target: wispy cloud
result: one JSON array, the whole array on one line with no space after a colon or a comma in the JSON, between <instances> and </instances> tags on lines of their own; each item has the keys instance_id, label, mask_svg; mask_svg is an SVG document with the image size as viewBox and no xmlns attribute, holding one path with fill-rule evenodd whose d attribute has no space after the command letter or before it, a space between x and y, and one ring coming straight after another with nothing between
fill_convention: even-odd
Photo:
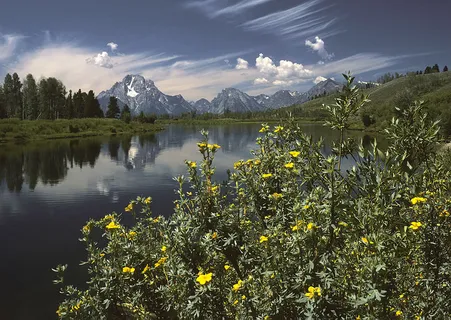
<instances>
[{"instance_id":1,"label":"wispy cloud","mask_svg":"<svg viewBox=\"0 0 451 320\"><path fill-rule=\"evenodd\" d=\"M0 34L0 62L4 61L12 57L17 47L21 40L25 38L24 36L20 35L16 35L10 34L4 35Z\"/></svg>"},{"instance_id":2,"label":"wispy cloud","mask_svg":"<svg viewBox=\"0 0 451 320\"><path fill-rule=\"evenodd\" d=\"M198 0L196 1L191 1L186 3L185 6L189 8L195 8L203 12L210 18L214 18L225 15L235 15L245 11L259 5L272 1L273 0L243 0L239 2L232 5L227 5L227 1L219 0Z\"/></svg>"},{"instance_id":3,"label":"wispy cloud","mask_svg":"<svg viewBox=\"0 0 451 320\"><path fill-rule=\"evenodd\" d=\"M109 46L112 52L115 52L117 50L118 46L119 45L113 42L110 42L106 45Z\"/></svg>"},{"instance_id":4,"label":"wispy cloud","mask_svg":"<svg viewBox=\"0 0 451 320\"><path fill-rule=\"evenodd\" d=\"M329 60L333 58L334 54L329 54L325 47L325 43L320 37L316 36L315 38L315 42L308 40L305 41L305 45L309 47L314 51L317 52L320 57L325 60Z\"/></svg>"},{"instance_id":5,"label":"wispy cloud","mask_svg":"<svg viewBox=\"0 0 451 320\"><path fill-rule=\"evenodd\" d=\"M328 19L323 12L331 6L318 7L325 0L310 0L298 6L285 10L269 14L265 16L243 23L241 26L247 30L252 31L260 31L262 32L291 38L304 36L313 34L317 34L324 31L335 23L336 19Z\"/></svg>"}]
</instances>

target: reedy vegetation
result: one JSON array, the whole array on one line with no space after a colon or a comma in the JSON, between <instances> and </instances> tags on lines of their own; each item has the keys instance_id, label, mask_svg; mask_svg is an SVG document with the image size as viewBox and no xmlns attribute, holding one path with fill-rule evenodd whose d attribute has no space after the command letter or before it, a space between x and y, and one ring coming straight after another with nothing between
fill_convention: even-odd
<instances>
[{"instance_id":1,"label":"reedy vegetation","mask_svg":"<svg viewBox=\"0 0 451 320\"><path fill-rule=\"evenodd\" d=\"M56 312L61 319L401 319L449 319L451 315L451 265L450 172L443 156L435 151L439 141L437 124L427 123L420 103L405 109L386 131L391 143L386 152L379 151L376 140L369 151L342 137L350 119L367 100L353 85L354 78L346 74L347 88L329 109L331 126L339 131L340 141L335 144L332 155L321 154L322 141L314 142L293 122L272 128L263 124L252 159L236 162L227 182L220 184L214 180L214 157L220 146L208 143L208 134L198 145L203 157L201 164L187 161L188 177L178 177L179 189L173 215L168 219L152 216L151 199L139 197L128 204L124 214L134 216L137 222L130 228L121 224L121 214L113 213L98 221L89 221L82 231L88 251L87 266L90 276L88 290L79 290L71 286L62 286L63 301ZM341 157L355 157L355 166L345 172ZM62 284L65 265L56 269L60 277L56 282ZM106 241L97 242L102 233Z\"/></svg>"}]
</instances>

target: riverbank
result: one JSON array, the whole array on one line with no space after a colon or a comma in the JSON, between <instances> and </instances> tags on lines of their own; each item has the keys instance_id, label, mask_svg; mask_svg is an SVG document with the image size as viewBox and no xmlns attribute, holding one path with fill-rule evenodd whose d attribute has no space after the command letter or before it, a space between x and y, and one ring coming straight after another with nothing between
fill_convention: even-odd
<instances>
[{"instance_id":1,"label":"riverbank","mask_svg":"<svg viewBox=\"0 0 451 320\"><path fill-rule=\"evenodd\" d=\"M4 143L18 141L22 142L27 141L36 140L57 139L115 135L124 134L151 133L160 131L164 129L164 125L133 122L128 124L120 120L114 119L71 119L47 120L23 121L16 119L4 119L0 121L0 143Z\"/></svg>"},{"instance_id":2,"label":"riverbank","mask_svg":"<svg viewBox=\"0 0 451 320\"><path fill-rule=\"evenodd\" d=\"M217 119L158 119L156 124L160 124L164 125L169 124L187 124L191 125L192 124L196 125L209 124L253 124L258 123L256 124L269 123L279 123L289 120L287 119L262 119L258 118L252 119L247 119L225 118L221 118ZM295 122L302 124L323 124L324 121L313 120L307 119L296 119Z\"/></svg>"}]
</instances>

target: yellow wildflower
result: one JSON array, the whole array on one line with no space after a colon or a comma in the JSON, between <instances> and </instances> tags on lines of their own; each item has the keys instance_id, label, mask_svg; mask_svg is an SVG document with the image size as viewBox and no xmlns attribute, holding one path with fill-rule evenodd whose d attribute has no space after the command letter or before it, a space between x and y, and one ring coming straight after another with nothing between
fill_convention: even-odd
<instances>
[{"instance_id":1,"label":"yellow wildflower","mask_svg":"<svg viewBox=\"0 0 451 320\"><path fill-rule=\"evenodd\" d=\"M114 221L111 221L106 227L108 230L119 229L120 227L120 225L115 223Z\"/></svg>"},{"instance_id":2,"label":"yellow wildflower","mask_svg":"<svg viewBox=\"0 0 451 320\"><path fill-rule=\"evenodd\" d=\"M285 168L290 169L294 168L294 163L287 163L286 165L285 163Z\"/></svg>"},{"instance_id":3,"label":"yellow wildflower","mask_svg":"<svg viewBox=\"0 0 451 320\"><path fill-rule=\"evenodd\" d=\"M211 189L212 192L216 192L217 191L219 187L217 186L213 186Z\"/></svg>"},{"instance_id":4,"label":"yellow wildflower","mask_svg":"<svg viewBox=\"0 0 451 320\"><path fill-rule=\"evenodd\" d=\"M147 197L144 201L145 204L150 204L151 202L151 197Z\"/></svg>"},{"instance_id":5,"label":"yellow wildflower","mask_svg":"<svg viewBox=\"0 0 451 320\"><path fill-rule=\"evenodd\" d=\"M317 228L317 226L313 223L309 223L307 226L307 230L313 230Z\"/></svg>"},{"instance_id":6,"label":"yellow wildflower","mask_svg":"<svg viewBox=\"0 0 451 320\"><path fill-rule=\"evenodd\" d=\"M422 223L420 222L411 222L411 225L408 227L413 230L418 230L422 225Z\"/></svg>"},{"instance_id":7,"label":"yellow wildflower","mask_svg":"<svg viewBox=\"0 0 451 320\"><path fill-rule=\"evenodd\" d=\"M90 226L88 225L83 226L83 229L82 229L84 233L88 233L90 230Z\"/></svg>"},{"instance_id":8,"label":"yellow wildflower","mask_svg":"<svg viewBox=\"0 0 451 320\"><path fill-rule=\"evenodd\" d=\"M269 238L263 235L261 236L259 241L261 242L259 243L267 242Z\"/></svg>"},{"instance_id":9,"label":"yellow wildflower","mask_svg":"<svg viewBox=\"0 0 451 320\"><path fill-rule=\"evenodd\" d=\"M132 273L132 275L135 271L135 268L131 267L132 268L128 267L125 267L122 269L123 273Z\"/></svg>"},{"instance_id":10,"label":"yellow wildflower","mask_svg":"<svg viewBox=\"0 0 451 320\"><path fill-rule=\"evenodd\" d=\"M153 219L153 223L158 223L160 221L160 217L157 217Z\"/></svg>"},{"instance_id":11,"label":"yellow wildflower","mask_svg":"<svg viewBox=\"0 0 451 320\"><path fill-rule=\"evenodd\" d=\"M163 257L159 259L155 264L155 268L159 267L160 265L164 264L167 259L167 257Z\"/></svg>"},{"instance_id":12,"label":"yellow wildflower","mask_svg":"<svg viewBox=\"0 0 451 320\"><path fill-rule=\"evenodd\" d=\"M241 159L240 161L234 163L234 169L236 169L236 170L240 168L244 163Z\"/></svg>"},{"instance_id":13,"label":"yellow wildflower","mask_svg":"<svg viewBox=\"0 0 451 320\"><path fill-rule=\"evenodd\" d=\"M196 280L200 285L205 285L206 283L211 281L212 277L212 273L204 274L200 273Z\"/></svg>"},{"instance_id":14,"label":"yellow wildflower","mask_svg":"<svg viewBox=\"0 0 451 320\"><path fill-rule=\"evenodd\" d=\"M238 299L237 301L236 299L233 304L236 305L239 303Z\"/></svg>"},{"instance_id":15,"label":"yellow wildflower","mask_svg":"<svg viewBox=\"0 0 451 320\"><path fill-rule=\"evenodd\" d=\"M214 232L211 237L212 239L216 239L217 237L217 232Z\"/></svg>"},{"instance_id":16,"label":"yellow wildflower","mask_svg":"<svg viewBox=\"0 0 451 320\"><path fill-rule=\"evenodd\" d=\"M242 300L246 300L246 296L244 295L242 295Z\"/></svg>"},{"instance_id":17,"label":"yellow wildflower","mask_svg":"<svg viewBox=\"0 0 451 320\"><path fill-rule=\"evenodd\" d=\"M133 203L130 203L125 209L126 212L129 212L133 210Z\"/></svg>"},{"instance_id":18,"label":"yellow wildflower","mask_svg":"<svg viewBox=\"0 0 451 320\"><path fill-rule=\"evenodd\" d=\"M261 160L257 159L254 161L254 165L260 165L261 164Z\"/></svg>"},{"instance_id":19,"label":"yellow wildflower","mask_svg":"<svg viewBox=\"0 0 451 320\"><path fill-rule=\"evenodd\" d=\"M296 151L292 151L288 153L293 157L296 158L300 155L300 152Z\"/></svg>"},{"instance_id":20,"label":"yellow wildflower","mask_svg":"<svg viewBox=\"0 0 451 320\"><path fill-rule=\"evenodd\" d=\"M348 224L342 221L341 220L338 224L341 226L346 227L348 226Z\"/></svg>"},{"instance_id":21,"label":"yellow wildflower","mask_svg":"<svg viewBox=\"0 0 451 320\"><path fill-rule=\"evenodd\" d=\"M411 199L411 203L414 205L418 203L426 202L427 200L426 198L420 197L415 197Z\"/></svg>"},{"instance_id":22,"label":"yellow wildflower","mask_svg":"<svg viewBox=\"0 0 451 320\"><path fill-rule=\"evenodd\" d=\"M230 266L228 265L224 265L224 268L226 271L230 269Z\"/></svg>"},{"instance_id":23,"label":"yellow wildflower","mask_svg":"<svg viewBox=\"0 0 451 320\"><path fill-rule=\"evenodd\" d=\"M274 193L273 192L272 197L276 200L280 199L283 195L279 193Z\"/></svg>"},{"instance_id":24,"label":"yellow wildflower","mask_svg":"<svg viewBox=\"0 0 451 320\"><path fill-rule=\"evenodd\" d=\"M271 274L270 278L273 279L275 278L275 274L273 272L272 275Z\"/></svg>"},{"instance_id":25,"label":"yellow wildflower","mask_svg":"<svg viewBox=\"0 0 451 320\"><path fill-rule=\"evenodd\" d=\"M148 264L147 263L142 272L142 274L145 274L150 268Z\"/></svg>"},{"instance_id":26,"label":"yellow wildflower","mask_svg":"<svg viewBox=\"0 0 451 320\"><path fill-rule=\"evenodd\" d=\"M241 280L239 280L235 285L234 283L232 290L236 292L240 290L242 286L243 281Z\"/></svg>"},{"instance_id":27,"label":"yellow wildflower","mask_svg":"<svg viewBox=\"0 0 451 320\"><path fill-rule=\"evenodd\" d=\"M207 148L207 144L205 143L197 143L197 144L200 150L201 149L202 151L206 146Z\"/></svg>"},{"instance_id":28,"label":"yellow wildflower","mask_svg":"<svg viewBox=\"0 0 451 320\"><path fill-rule=\"evenodd\" d=\"M363 243L364 242L365 244L369 244L369 242L367 238L366 237L362 237L361 239Z\"/></svg>"},{"instance_id":29,"label":"yellow wildflower","mask_svg":"<svg viewBox=\"0 0 451 320\"><path fill-rule=\"evenodd\" d=\"M312 299L315 297L315 293L317 296L321 296L321 289L318 287L314 287L310 286L307 293L305 293L305 296L310 299Z\"/></svg>"},{"instance_id":30,"label":"yellow wildflower","mask_svg":"<svg viewBox=\"0 0 451 320\"><path fill-rule=\"evenodd\" d=\"M106 255L103 253L98 254L101 256L99 257L104 257Z\"/></svg>"},{"instance_id":31,"label":"yellow wildflower","mask_svg":"<svg viewBox=\"0 0 451 320\"><path fill-rule=\"evenodd\" d=\"M444 211L440 213L440 217L449 217L450 215L450 213L446 210L442 210Z\"/></svg>"},{"instance_id":32,"label":"yellow wildflower","mask_svg":"<svg viewBox=\"0 0 451 320\"><path fill-rule=\"evenodd\" d=\"M284 128L282 126L278 126L276 127L275 128L274 133L277 133L283 130Z\"/></svg>"},{"instance_id":33,"label":"yellow wildflower","mask_svg":"<svg viewBox=\"0 0 451 320\"><path fill-rule=\"evenodd\" d=\"M167 248L167 247L163 245L161 249L162 252L166 252Z\"/></svg>"},{"instance_id":34,"label":"yellow wildflower","mask_svg":"<svg viewBox=\"0 0 451 320\"><path fill-rule=\"evenodd\" d=\"M356 318L356 320L361 320L361 318L359 314Z\"/></svg>"},{"instance_id":35,"label":"yellow wildflower","mask_svg":"<svg viewBox=\"0 0 451 320\"><path fill-rule=\"evenodd\" d=\"M298 231L299 228L298 225L293 226L291 227L292 231Z\"/></svg>"},{"instance_id":36,"label":"yellow wildflower","mask_svg":"<svg viewBox=\"0 0 451 320\"><path fill-rule=\"evenodd\" d=\"M188 161L188 166L191 168L196 168L197 166L196 162L190 161Z\"/></svg>"},{"instance_id":37,"label":"yellow wildflower","mask_svg":"<svg viewBox=\"0 0 451 320\"><path fill-rule=\"evenodd\" d=\"M262 177L265 179L267 179L273 176L271 173L265 173L267 174L263 174Z\"/></svg>"},{"instance_id":38,"label":"yellow wildflower","mask_svg":"<svg viewBox=\"0 0 451 320\"><path fill-rule=\"evenodd\" d=\"M135 231L131 231L130 233L129 231L128 237L131 241L132 240L136 237L137 233Z\"/></svg>"},{"instance_id":39,"label":"yellow wildflower","mask_svg":"<svg viewBox=\"0 0 451 320\"><path fill-rule=\"evenodd\" d=\"M395 314L398 318L399 317L403 314L403 312L399 310L398 311L397 310Z\"/></svg>"},{"instance_id":40,"label":"yellow wildflower","mask_svg":"<svg viewBox=\"0 0 451 320\"><path fill-rule=\"evenodd\" d=\"M260 133L264 133L265 132L269 129L268 126L263 126L259 131Z\"/></svg>"}]
</instances>

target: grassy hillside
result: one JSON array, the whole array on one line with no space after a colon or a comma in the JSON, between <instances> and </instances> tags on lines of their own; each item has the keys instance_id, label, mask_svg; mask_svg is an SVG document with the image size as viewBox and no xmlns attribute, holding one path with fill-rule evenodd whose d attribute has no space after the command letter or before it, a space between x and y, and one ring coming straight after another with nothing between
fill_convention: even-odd
<instances>
[{"instance_id":1,"label":"grassy hillside","mask_svg":"<svg viewBox=\"0 0 451 320\"><path fill-rule=\"evenodd\" d=\"M447 135L451 135L451 72L439 73L423 75L413 75L396 79L376 88L362 90L363 93L369 94L371 102L367 104L361 115L366 114L373 118L374 122L368 129L379 130L385 128L395 114L395 106L402 109L416 100L423 100L427 111L430 117L434 119L440 119L442 128ZM327 118L327 114L322 106L324 104L333 104L337 95L330 95L330 96L319 98L300 105L280 109L276 111L279 115L290 112L296 116L316 120ZM364 126L360 117L355 119L353 127L358 128L363 128Z\"/></svg>"},{"instance_id":2,"label":"grassy hillside","mask_svg":"<svg viewBox=\"0 0 451 320\"><path fill-rule=\"evenodd\" d=\"M135 122L128 124L122 121L114 119L74 119L68 120L64 119L52 121L50 120L21 121L17 119L5 119L0 121L0 143L17 140L29 140L52 139L78 137L96 136L117 134L151 132L159 131L163 127L153 124L146 124Z\"/></svg>"}]
</instances>

